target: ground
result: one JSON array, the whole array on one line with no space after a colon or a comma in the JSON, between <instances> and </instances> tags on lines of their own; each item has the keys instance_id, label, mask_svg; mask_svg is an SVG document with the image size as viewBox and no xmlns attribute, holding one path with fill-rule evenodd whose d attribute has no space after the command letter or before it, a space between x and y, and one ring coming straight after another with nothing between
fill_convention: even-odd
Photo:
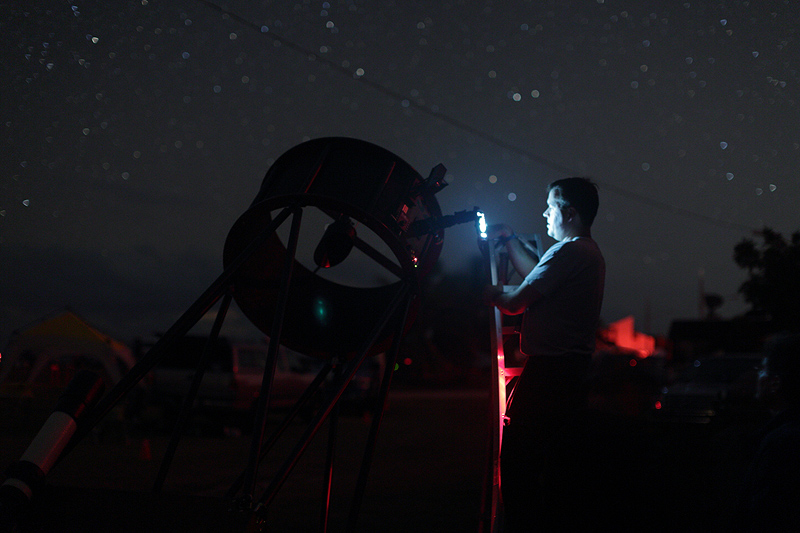
<instances>
[{"instance_id":1,"label":"ground","mask_svg":"<svg viewBox=\"0 0 800 533\"><path fill-rule=\"evenodd\" d=\"M358 522L360 531L453 531L477 531L484 469L488 396L484 391L466 391L417 391L393 392L378 437L376 450ZM50 496L57 506L74 500L80 489L87 489L82 500L103 498L104 504L84 506L89 514L124 501L126 511L117 514L128 521L144 520L150 531L154 520L171 525L166 529L173 530L176 516L187 526L199 517L206 517L211 509L225 509L219 501L247 463L251 439L234 430L225 435L189 435L181 441L160 499L147 494L151 490L168 440L168 435L108 430L102 438L90 437L76 447L49 475ZM319 531L324 490L323 477L328 430L327 423L318 433L271 504L268 517L269 531ZM348 413L342 416L337 436L330 520L331 530L342 530L347 520L369 427L368 417ZM276 470L294 448L306 426L298 420L267 457L264 470ZM30 441L30 435L2 435L0 457L4 467L20 457ZM34 521L40 531L63 531L65 514L42 509ZM134 503L154 511L155 518L131 514ZM47 529L48 525L60 524L54 529Z\"/></svg>"}]
</instances>

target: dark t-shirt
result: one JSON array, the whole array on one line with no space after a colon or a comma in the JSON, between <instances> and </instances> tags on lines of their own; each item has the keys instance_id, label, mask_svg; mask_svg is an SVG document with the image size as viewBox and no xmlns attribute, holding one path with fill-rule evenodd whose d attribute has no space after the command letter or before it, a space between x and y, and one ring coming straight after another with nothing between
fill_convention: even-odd
<instances>
[{"instance_id":1,"label":"dark t-shirt","mask_svg":"<svg viewBox=\"0 0 800 533\"><path fill-rule=\"evenodd\" d=\"M542 296L527 309L523 318L521 337L521 352L531 356L555 356L568 354L591 355L595 347L595 335L603 299L605 272L604 259L595 241L587 237L578 237L571 240L558 242L548 249L537 265L522 282L532 285Z\"/></svg>"}]
</instances>

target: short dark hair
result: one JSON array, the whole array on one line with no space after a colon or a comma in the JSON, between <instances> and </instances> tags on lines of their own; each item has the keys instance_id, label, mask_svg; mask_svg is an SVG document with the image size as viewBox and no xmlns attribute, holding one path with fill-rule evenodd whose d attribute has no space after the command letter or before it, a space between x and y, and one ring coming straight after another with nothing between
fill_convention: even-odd
<instances>
[{"instance_id":1,"label":"short dark hair","mask_svg":"<svg viewBox=\"0 0 800 533\"><path fill-rule=\"evenodd\" d=\"M590 227L595 219L599 205L599 197L597 185L588 178L582 177L571 177L554 181L547 186L547 193L549 194L551 190L557 190L564 203L563 207L574 207L580 216L581 220L585 226Z\"/></svg>"},{"instance_id":2,"label":"short dark hair","mask_svg":"<svg viewBox=\"0 0 800 533\"><path fill-rule=\"evenodd\" d=\"M791 405L800 405L800 334L792 333L783 333L770 338L765 345L764 356L766 360L766 372L779 376L780 382L779 397Z\"/></svg>"}]
</instances>

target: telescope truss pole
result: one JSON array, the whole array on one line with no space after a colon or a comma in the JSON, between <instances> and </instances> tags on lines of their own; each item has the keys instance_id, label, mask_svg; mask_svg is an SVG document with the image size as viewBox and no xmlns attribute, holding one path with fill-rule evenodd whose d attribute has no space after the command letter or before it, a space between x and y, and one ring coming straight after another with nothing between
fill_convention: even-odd
<instances>
[{"instance_id":1,"label":"telescope truss pole","mask_svg":"<svg viewBox=\"0 0 800 533\"><path fill-rule=\"evenodd\" d=\"M282 327L288 301L293 267L296 253L302 216L302 209L295 207L292 211L292 222L283 269L280 290L276 307L276 311L270 331L270 340L264 374L262 379L261 392L258 398L250 452L244 482L246 497L252 501L252 497L255 490L256 478L256 473L260 452L262 448L271 388L274 377L280 344Z\"/></svg>"},{"instance_id":2,"label":"telescope truss pole","mask_svg":"<svg viewBox=\"0 0 800 533\"><path fill-rule=\"evenodd\" d=\"M409 313L409 308L414 294L409 294L405 300L403 314L398 323L396 332L387 358L378 398L378 402L371 425L357 482L356 489L348 517L347 532L352 532L356 530L357 522L366 489L367 480L371 466L378 434L385 410L392 378L398 358L403 333Z\"/></svg>"},{"instance_id":3,"label":"telescope truss pole","mask_svg":"<svg viewBox=\"0 0 800 533\"><path fill-rule=\"evenodd\" d=\"M369 350L393 318L397 318L397 310L402 309L407 310L408 299L413 298L410 280L405 280L399 287L391 302L367 338L358 355L348 361L343 370L338 382L326 404L321 407L292 451L273 478L262 496L253 508L255 522L259 527L266 524L266 512L281 487L317 432L333 410L347 386L352 380L358 369L369 354ZM400 321L406 320L404 315Z\"/></svg>"},{"instance_id":4,"label":"telescope truss pole","mask_svg":"<svg viewBox=\"0 0 800 533\"><path fill-rule=\"evenodd\" d=\"M261 231L223 272L156 343L98 403L87 415L85 423L79 426L59 457L59 461L68 454L71 449L91 432L107 413L138 383L157 365L166 357L169 347L188 332L219 300L230 287L237 272L254 251L263 244L272 233L291 213L291 208L286 208L268 224Z\"/></svg>"},{"instance_id":5,"label":"telescope truss pole","mask_svg":"<svg viewBox=\"0 0 800 533\"><path fill-rule=\"evenodd\" d=\"M154 492L160 492L162 489L179 443L191 416L194 403L198 393L205 373L215 354L215 347L219 338L219 334L230 306L232 296L229 290L224 296L219 308L210 334L205 345L189 390L185 396L180 413L173 429L171 437L154 484Z\"/></svg>"}]
</instances>

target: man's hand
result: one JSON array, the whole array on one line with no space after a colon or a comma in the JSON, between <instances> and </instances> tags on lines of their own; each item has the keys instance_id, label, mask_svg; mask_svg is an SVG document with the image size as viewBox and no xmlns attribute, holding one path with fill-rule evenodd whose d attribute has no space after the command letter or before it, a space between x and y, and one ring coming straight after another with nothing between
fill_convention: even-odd
<instances>
[{"instance_id":1,"label":"man's hand","mask_svg":"<svg viewBox=\"0 0 800 533\"><path fill-rule=\"evenodd\" d=\"M495 299L504 291L500 287L493 285L486 285L483 290L482 299L485 304L491 306L495 306Z\"/></svg>"},{"instance_id":2,"label":"man's hand","mask_svg":"<svg viewBox=\"0 0 800 533\"><path fill-rule=\"evenodd\" d=\"M523 284L514 288L510 291L506 291L502 288L494 285L488 285L484 287L482 296L485 303L496 307L504 314L511 315L523 314L530 305L539 300L543 296L532 285L523 282Z\"/></svg>"},{"instance_id":3,"label":"man's hand","mask_svg":"<svg viewBox=\"0 0 800 533\"><path fill-rule=\"evenodd\" d=\"M495 224L487 226L487 238L491 240L496 239L503 237L508 238L514 235L514 231L511 227L506 224Z\"/></svg>"}]
</instances>

